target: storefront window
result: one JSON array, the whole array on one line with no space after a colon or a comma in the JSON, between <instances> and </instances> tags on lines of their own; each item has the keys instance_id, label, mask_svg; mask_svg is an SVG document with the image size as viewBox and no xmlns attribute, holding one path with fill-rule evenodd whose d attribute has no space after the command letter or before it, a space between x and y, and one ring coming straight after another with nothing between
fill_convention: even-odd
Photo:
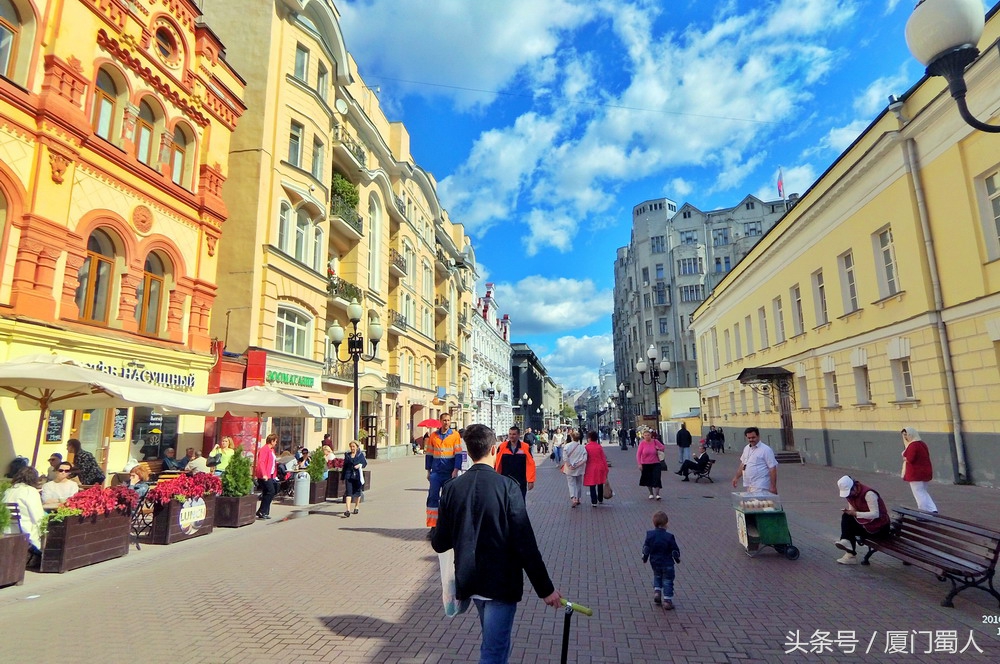
<instances>
[{"instance_id":1,"label":"storefront window","mask_svg":"<svg viewBox=\"0 0 1000 664\"><path fill-rule=\"evenodd\" d=\"M177 449L178 415L164 415L146 407L135 407L134 412L130 439L131 443L130 455L137 460L152 459L160 459L167 448L174 447L178 458L184 456L185 451Z\"/></svg>"},{"instance_id":2,"label":"storefront window","mask_svg":"<svg viewBox=\"0 0 1000 664\"><path fill-rule=\"evenodd\" d=\"M272 433L278 434L278 439L277 452L286 449L296 450L304 446L309 447L305 439L304 424L305 420L300 418L274 418L272 421Z\"/></svg>"}]
</instances>

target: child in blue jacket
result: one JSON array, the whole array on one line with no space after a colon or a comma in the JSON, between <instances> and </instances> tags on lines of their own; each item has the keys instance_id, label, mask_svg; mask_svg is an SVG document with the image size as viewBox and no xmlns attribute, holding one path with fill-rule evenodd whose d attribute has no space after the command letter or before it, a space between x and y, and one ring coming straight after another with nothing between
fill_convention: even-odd
<instances>
[{"instance_id":1,"label":"child in blue jacket","mask_svg":"<svg viewBox=\"0 0 1000 664\"><path fill-rule=\"evenodd\" d=\"M654 529L647 531L642 553L642 559L643 563L649 562L653 570L654 604L662 605L665 610L673 610L673 588L675 576L675 563L680 564L680 552L674 535L666 530L668 522L668 517L664 511L658 511L653 516Z\"/></svg>"}]
</instances>

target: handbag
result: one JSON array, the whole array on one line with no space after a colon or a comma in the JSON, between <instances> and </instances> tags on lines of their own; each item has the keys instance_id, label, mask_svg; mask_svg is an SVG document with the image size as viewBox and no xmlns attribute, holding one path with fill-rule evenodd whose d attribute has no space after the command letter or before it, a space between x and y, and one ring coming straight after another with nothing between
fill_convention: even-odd
<instances>
[{"instance_id":1,"label":"handbag","mask_svg":"<svg viewBox=\"0 0 1000 664\"><path fill-rule=\"evenodd\" d=\"M605 481L603 489L603 495L604 499L609 499L613 498L614 494L612 488L612 486L609 479Z\"/></svg>"},{"instance_id":2,"label":"handbag","mask_svg":"<svg viewBox=\"0 0 1000 664\"><path fill-rule=\"evenodd\" d=\"M438 554L442 593L442 603L446 617L454 617L468 610L471 604L470 599L458 600L454 556L454 548Z\"/></svg>"},{"instance_id":3,"label":"handbag","mask_svg":"<svg viewBox=\"0 0 1000 664\"><path fill-rule=\"evenodd\" d=\"M660 467L663 471L668 469L665 459L665 452L662 450L657 450L657 456L660 463Z\"/></svg>"}]
</instances>

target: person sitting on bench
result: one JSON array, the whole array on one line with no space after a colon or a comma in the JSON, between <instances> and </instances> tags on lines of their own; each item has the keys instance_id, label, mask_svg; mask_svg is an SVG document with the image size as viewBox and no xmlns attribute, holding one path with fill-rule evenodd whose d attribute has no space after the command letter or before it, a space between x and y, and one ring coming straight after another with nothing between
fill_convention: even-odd
<instances>
[{"instance_id":1,"label":"person sitting on bench","mask_svg":"<svg viewBox=\"0 0 1000 664\"><path fill-rule=\"evenodd\" d=\"M890 518L884 502L876 491L846 475L838 480L840 497L847 499L848 505L843 511L841 523L841 537L834 544L846 553L836 561L841 564L857 564L856 543L858 538L879 539L887 537L890 532Z\"/></svg>"},{"instance_id":2,"label":"person sitting on bench","mask_svg":"<svg viewBox=\"0 0 1000 664\"><path fill-rule=\"evenodd\" d=\"M699 446L699 455L693 460L685 460L682 464L679 471L674 474L683 475L683 481L689 481L689 475L692 471L698 474L704 471L711 459L708 455L705 441L703 439Z\"/></svg>"}]
</instances>

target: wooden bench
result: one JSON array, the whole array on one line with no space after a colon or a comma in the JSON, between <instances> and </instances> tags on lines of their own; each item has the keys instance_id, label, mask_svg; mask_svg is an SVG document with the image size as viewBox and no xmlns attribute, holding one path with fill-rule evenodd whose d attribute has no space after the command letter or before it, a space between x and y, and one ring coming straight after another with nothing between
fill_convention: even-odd
<instances>
[{"instance_id":1,"label":"wooden bench","mask_svg":"<svg viewBox=\"0 0 1000 664\"><path fill-rule=\"evenodd\" d=\"M712 468L716 460L710 459L705 466L703 470L699 471L696 469L692 471L696 476L695 482L698 482L702 479L706 479L712 483L714 483L714 481L710 476Z\"/></svg>"},{"instance_id":2,"label":"wooden bench","mask_svg":"<svg viewBox=\"0 0 1000 664\"><path fill-rule=\"evenodd\" d=\"M861 564L868 565L871 557L877 550L907 563L934 573L940 581L949 580L953 588L941 603L942 606L953 607L953 597L970 586L989 592L1000 603L1000 595L992 584L1000 552L1000 531L957 519L895 506L890 537L880 540L863 539L861 543L869 548Z\"/></svg>"}]
</instances>

